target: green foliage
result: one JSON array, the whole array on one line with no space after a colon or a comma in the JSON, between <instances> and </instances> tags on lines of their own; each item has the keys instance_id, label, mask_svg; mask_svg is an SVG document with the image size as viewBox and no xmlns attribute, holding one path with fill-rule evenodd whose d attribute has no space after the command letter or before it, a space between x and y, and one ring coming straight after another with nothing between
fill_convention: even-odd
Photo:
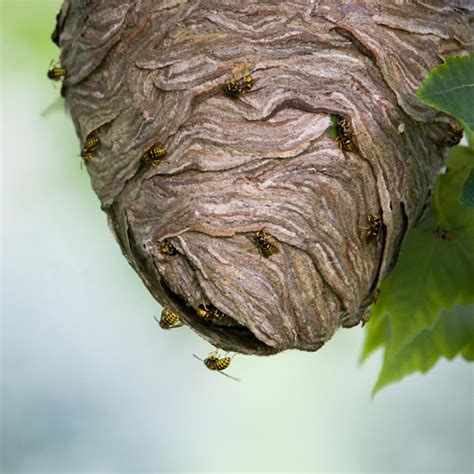
<instances>
[{"instance_id":1,"label":"green foliage","mask_svg":"<svg viewBox=\"0 0 474 474\"><path fill-rule=\"evenodd\" d=\"M442 356L451 359L460 354L468 360L473 360L474 352L473 336L474 332L474 305L467 306L455 306L450 310L442 310L432 327L428 327L420 331L411 342L407 344L394 356L389 357L386 352L383 367L376 385L374 388L374 392L386 385L394 382L415 371L428 372ZM385 324L389 324L388 318L385 318Z\"/></svg>"},{"instance_id":2,"label":"green foliage","mask_svg":"<svg viewBox=\"0 0 474 474\"><path fill-rule=\"evenodd\" d=\"M464 184L461 196L461 201L465 206L470 207L474 207L474 169L472 169L465 183Z\"/></svg>"},{"instance_id":3,"label":"green foliage","mask_svg":"<svg viewBox=\"0 0 474 474\"><path fill-rule=\"evenodd\" d=\"M474 52L467 57L451 57L443 64L433 69L416 94L425 103L454 116L461 122L466 133L470 145L474 150ZM474 176L472 172L463 188L462 201L466 206L474 207Z\"/></svg>"},{"instance_id":4,"label":"green foliage","mask_svg":"<svg viewBox=\"0 0 474 474\"><path fill-rule=\"evenodd\" d=\"M363 359L378 347L385 347L384 364L374 391L414 371L426 371L442 356L450 358L461 352L467 359L472 359L474 340L473 330L474 314L474 210L463 206L459 199L459 191L474 163L474 153L466 147L454 147L446 164L448 172L438 177L434 192L432 209L422 225L410 232L403 246L397 266L381 286L381 294L373 308L363 355ZM472 305L465 308L459 305Z\"/></svg>"},{"instance_id":5,"label":"green foliage","mask_svg":"<svg viewBox=\"0 0 474 474\"><path fill-rule=\"evenodd\" d=\"M4 69L10 71L13 67L19 77L25 77L18 72L32 66L39 68L43 71L39 80L43 81L50 61L58 58L59 49L51 40L51 34L55 26L55 18L61 7L63 0L49 0L38 2L14 0L16 1L2 1L0 6L1 10L0 19L0 30L2 42L2 58ZM30 64L26 65L17 62L19 56L28 58Z\"/></svg>"},{"instance_id":6,"label":"green foliage","mask_svg":"<svg viewBox=\"0 0 474 474\"><path fill-rule=\"evenodd\" d=\"M474 52L467 57L449 57L445 63L433 69L420 88L417 93L418 97L425 103L454 116L460 120L464 127L469 126L471 133L474 129Z\"/></svg>"}]
</instances>

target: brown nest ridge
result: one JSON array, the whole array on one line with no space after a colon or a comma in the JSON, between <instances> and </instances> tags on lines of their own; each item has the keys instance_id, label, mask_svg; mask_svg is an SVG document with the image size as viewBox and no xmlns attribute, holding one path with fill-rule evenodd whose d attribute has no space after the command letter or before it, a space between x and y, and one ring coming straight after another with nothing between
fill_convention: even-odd
<instances>
[{"instance_id":1,"label":"brown nest ridge","mask_svg":"<svg viewBox=\"0 0 474 474\"><path fill-rule=\"evenodd\" d=\"M455 124L453 120L421 104L414 93L431 69L452 54L465 54L469 47L468 12L455 2L389 2L169 0L68 0L59 14L55 37L61 48L61 64L67 71L62 90L76 127L93 185L124 254L155 298L181 317L181 321L218 348L242 353L267 355L288 349L316 351L341 327L358 325L380 282L394 266L405 233L421 219L446 151L446 141ZM198 308L219 308L208 319L197 316Z\"/></svg>"}]
</instances>

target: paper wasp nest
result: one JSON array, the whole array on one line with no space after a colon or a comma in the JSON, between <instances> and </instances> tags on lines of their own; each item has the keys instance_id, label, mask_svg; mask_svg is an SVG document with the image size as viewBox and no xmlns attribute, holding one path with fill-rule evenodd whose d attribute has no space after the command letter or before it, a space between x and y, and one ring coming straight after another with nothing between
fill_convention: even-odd
<instances>
[{"instance_id":1,"label":"paper wasp nest","mask_svg":"<svg viewBox=\"0 0 474 474\"><path fill-rule=\"evenodd\" d=\"M121 248L154 297L206 340L219 347L242 353L269 354L293 348L315 352L340 328L358 324L379 283L394 266L405 233L421 219L446 151L446 141L455 126L451 119L421 104L414 93L431 69L450 55L465 54L469 47L468 12L457 3L444 1L407 3L385 2L179 0L67 0L58 16L54 38L61 47L61 63L68 71L62 88L82 146L92 134L100 139L100 147L85 157L93 185ZM334 137L334 118L347 119L353 150L348 152ZM255 84L234 98L224 92L226 80L244 81L247 74ZM166 148L166 158L157 164L143 163L142 154L153 145ZM261 230L276 251L267 258L256 247L255 234ZM197 316L198 306L211 304L226 316L206 320ZM379 237L367 236L368 216L380 216L383 222ZM163 239L167 239L176 252L162 252Z\"/></svg>"}]
</instances>

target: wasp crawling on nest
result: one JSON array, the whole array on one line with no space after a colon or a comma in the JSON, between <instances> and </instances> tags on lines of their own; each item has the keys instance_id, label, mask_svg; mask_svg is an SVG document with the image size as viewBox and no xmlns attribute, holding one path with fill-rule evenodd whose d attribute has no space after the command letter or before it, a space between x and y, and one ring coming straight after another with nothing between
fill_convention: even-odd
<instances>
[{"instance_id":1,"label":"wasp crawling on nest","mask_svg":"<svg viewBox=\"0 0 474 474\"><path fill-rule=\"evenodd\" d=\"M208 321L209 320L217 320L222 318L226 315L223 312L211 304L201 304L198 308L196 312L196 313L200 319Z\"/></svg>"},{"instance_id":2,"label":"wasp crawling on nest","mask_svg":"<svg viewBox=\"0 0 474 474\"><path fill-rule=\"evenodd\" d=\"M339 146L342 151L352 152L355 148L351 124L350 120L346 118L339 116L335 116L335 127L336 135L335 140L339 142Z\"/></svg>"},{"instance_id":3,"label":"wasp crawling on nest","mask_svg":"<svg viewBox=\"0 0 474 474\"><path fill-rule=\"evenodd\" d=\"M98 137L94 134L90 134L86 139L86 140L81 150L80 156L85 160L83 161L88 161L92 159L92 153L97 150L100 144L100 141Z\"/></svg>"},{"instance_id":4,"label":"wasp crawling on nest","mask_svg":"<svg viewBox=\"0 0 474 474\"><path fill-rule=\"evenodd\" d=\"M242 74L240 77L236 77L234 71L231 78L226 80L223 87L223 91L225 95L232 99L237 99L241 94L245 94L256 91L251 91L256 81L250 73L246 74L246 66L244 66Z\"/></svg>"},{"instance_id":5,"label":"wasp crawling on nest","mask_svg":"<svg viewBox=\"0 0 474 474\"><path fill-rule=\"evenodd\" d=\"M150 164L155 166L164 161L163 158L167 153L167 149L164 147L156 145L152 145L152 146L145 150L141 158L141 162L144 164Z\"/></svg>"},{"instance_id":6,"label":"wasp crawling on nest","mask_svg":"<svg viewBox=\"0 0 474 474\"><path fill-rule=\"evenodd\" d=\"M166 255L173 256L177 254L177 250L173 244L171 243L169 239L164 239L164 240L160 242L160 247L161 253L162 253Z\"/></svg>"},{"instance_id":7,"label":"wasp crawling on nest","mask_svg":"<svg viewBox=\"0 0 474 474\"><path fill-rule=\"evenodd\" d=\"M278 248L272 243L271 243L269 235L263 230L256 232L253 240L255 245L263 257L268 258L274 254L279 252Z\"/></svg>"},{"instance_id":8,"label":"wasp crawling on nest","mask_svg":"<svg viewBox=\"0 0 474 474\"><path fill-rule=\"evenodd\" d=\"M183 324L177 314L171 311L166 307L162 311L160 320L159 321L155 315L155 319L159 324L161 328L167 330L183 326Z\"/></svg>"},{"instance_id":9,"label":"wasp crawling on nest","mask_svg":"<svg viewBox=\"0 0 474 474\"><path fill-rule=\"evenodd\" d=\"M58 63L56 63L52 68L53 61L51 61L47 75L48 78L54 81L58 81L65 77L67 73L65 68L63 67Z\"/></svg>"},{"instance_id":10,"label":"wasp crawling on nest","mask_svg":"<svg viewBox=\"0 0 474 474\"><path fill-rule=\"evenodd\" d=\"M366 235L368 239L374 239L379 240L382 232L383 221L381 217L377 214L368 214L367 217L368 225L363 228L366 230Z\"/></svg>"},{"instance_id":11,"label":"wasp crawling on nest","mask_svg":"<svg viewBox=\"0 0 474 474\"><path fill-rule=\"evenodd\" d=\"M240 379L234 377L228 374L223 373L224 370L228 368L235 354L232 356L228 356L227 354L223 357L219 357L218 350L217 348L216 350L210 353L204 360L198 357L197 355L193 354L194 357L204 363L207 368L212 371L216 371L219 373L236 381L240 381Z\"/></svg>"}]
</instances>

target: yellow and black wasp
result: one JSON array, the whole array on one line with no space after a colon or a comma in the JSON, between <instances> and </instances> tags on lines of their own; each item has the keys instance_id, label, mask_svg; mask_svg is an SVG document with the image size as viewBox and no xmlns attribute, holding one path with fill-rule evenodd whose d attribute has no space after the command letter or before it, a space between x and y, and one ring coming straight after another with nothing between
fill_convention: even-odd
<instances>
[{"instance_id":1,"label":"yellow and black wasp","mask_svg":"<svg viewBox=\"0 0 474 474\"><path fill-rule=\"evenodd\" d=\"M228 374L223 373L224 370L228 368L235 354L231 357L226 354L224 357L219 357L218 350L215 350L208 355L204 360L198 357L197 355L193 354L193 356L199 360L204 363L207 368L212 371L216 371L219 373L236 381L240 381L240 379L234 377Z\"/></svg>"},{"instance_id":2,"label":"yellow and black wasp","mask_svg":"<svg viewBox=\"0 0 474 474\"><path fill-rule=\"evenodd\" d=\"M177 250L174 246L170 241L169 239L164 239L164 240L160 242L160 246L161 250L162 253L171 256L173 256L177 254Z\"/></svg>"},{"instance_id":3,"label":"yellow and black wasp","mask_svg":"<svg viewBox=\"0 0 474 474\"><path fill-rule=\"evenodd\" d=\"M219 319L225 316L225 314L220 310L213 305L211 304L200 304L196 312L199 318L207 321L208 320L214 320Z\"/></svg>"},{"instance_id":4,"label":"yellow and black wasp","mask_svg":"<svg viewBox=\"0 0 474 474\"><path fill-rule=\"evenodd\" d=\"M349 152L353 151L355 147L353 140L353 135L349 119L344 118L337 115L335 127L336 131L336 141L338 141L341 150Z\"/></svg>"},{"instance_id":5,"label":"yellow and black wasp","mask_svg":"<svg viewBox=\"0 0 474 474\"><path fill-rule=\"evenodd\" d=\"M249 72L249 74L246 73L246 67L244 67L242 76L237 78L233 72L232 77L226 80L223 89L224 94L233 99L237 99L241 94L245 94L250 93L256 81Z\"/></svg>"},{"instance_id":6,"label":"yellow and black wasp","mask_svg":"<svg viewBox=\"0 0 474 474\"><path fill-rule=\"evenodd\" d=\"M254 243L260 252L263 257L268 258L274 254L279 252L279 249L275 245L271 243L269 239L269 235L266 234L264 230L256 232L253 239Z\"/></svg>"},{"instance_id":7,"label":"yellow and black wasp","mask_svg":"<svg viewBox=\"0 0 474 474\"><path fill-rule=\"evenodd\" d=\"M154 166L158 165L159 163L164 161L163 158L167 153L167 149L164 147L156 145L152 145L151 147L145 150L141 158L141 162L144 164L150 164Z\"/></svg>"},{"instance_id":8,"label":"yellow and black wasp","mask_svg":"<svg viewBox=\"0 0 474 474\"><path fill-rule=\"evenodd\" d=\"M168 330L174 328L181 327L183 324L177 314L171 311L166 307L162 310L160 321L155 315L155 319L159 324L162 329Z\"/></svg>"},{"instance_id":9,"label":"yellow and black wasp","mask_svg":"<svg viewBox=\"0 0 474 474\"><path fill-rule=\"evenodd\" d=\"M52 80L54 81L58 81L65 77L67 73L65 68L59 65L54 65L52 68L52 63L51 61L50 67L47 73L47 77Z\"/></svg>"},{"instance_id":10,"label":"yellow and black wasp","mask_svg":"<svg viewBox=\"0 0 474 474\"><path fill-rule=\"evenodd\" d=\"M366 234L367 238L374 238L379 241L381 235L383 223L382 218L377 214L368 214L367 217L368 222L368 226L365 226Z\"/></svg>"},{"instance_id":11,"label":"yellow and black wasp","mask_svg":"<svg viewBox=\"0 0 474 474\"><path fill-rule=\"evenodd\" d=\"M92 153L97 150L97 149L100 145L100 141L98 137L96 135L92 134L87 137L80 154L82 158L86 161L91 160L92 158Z\"/></svg>"}]
</instances>

